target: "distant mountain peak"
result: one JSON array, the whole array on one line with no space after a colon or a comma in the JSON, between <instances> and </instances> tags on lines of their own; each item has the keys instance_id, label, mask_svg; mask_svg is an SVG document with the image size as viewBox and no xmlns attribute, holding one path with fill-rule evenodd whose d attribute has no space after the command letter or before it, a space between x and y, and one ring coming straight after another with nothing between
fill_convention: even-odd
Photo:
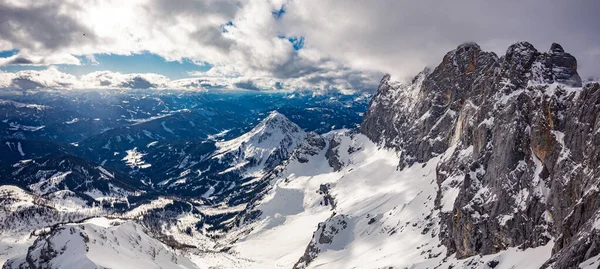
<instances>
[{"instance_id":1,"label":"distant mountain peak","mask_svg":"<svg viewBox=\"0 0 600 269\"><path fill-rule=\"evenodd\" d=\"M287 119L287 117L276 110L274 110L269 113L269 115L264 119L271 119L276 118Z\"/></svg>"},{"instance_id":2,"label":"distant mountain peak","mask_svg":"<svg viewBox=\"0 0 600 269\"><path fill-rule=\"evenodd\" d=\"M298 126L290 120L284 115L275 110L271 112L270 112L268 116L259 123L260 124L255 127L255 129L265 125L265 126L280 127L288 125L289 126Z\"/></svg>"},{"instance_id":3,"label":"distant mountain peak","mask_svg":"<svg viewBox=\"0 0 600 269\"><path fill-rule=\"evenodd\" d=\"M564 50L562 46L560 44L556 43L552 43L550 50L550 52L564 52Z\"/></svg>"},{"instance_id":4,"label":"distant mountain peak","mask_svg":"<svg viewBox=\"0 0 600 269\"><path fill-rule=\"evenodd\" d=\"M305 134L304 130L296 124L290 120L284 115L276 111L273 111L250 131L247 133L235 139L229 141L240 141L242 140L246 142L260 143L269 137L274 134L289 135L299 134L300 136L304 136Z\"/></svg>"},{"instance_id":5,"label":"distant mountain peak","mask_svg":"<svg viewBox=\"0 0 600 269\"><path fill-rule=\"evenodd\" d=\"M242 166L246 164L252 164L261 170L264 168L271 168L275 165L286 159L307 135L305 131L282 114L276 111L272 111L269 115L250 131L237 138L228 141L216 143L218 148L216 157L230 159Z\"/></svg>"},{"instance_id":6,"label":"distant mountain peak","mask_svg":"<svg viewBox=\"0 0 600 269\"><path fill-rule=\"evenodd\" d=\"M481 50L480 46L475 42L467 42L460 44L456 49L455 51L460 52L464 52L468 51L472 49L477 50Z\"/></svg>"}]
</instances>

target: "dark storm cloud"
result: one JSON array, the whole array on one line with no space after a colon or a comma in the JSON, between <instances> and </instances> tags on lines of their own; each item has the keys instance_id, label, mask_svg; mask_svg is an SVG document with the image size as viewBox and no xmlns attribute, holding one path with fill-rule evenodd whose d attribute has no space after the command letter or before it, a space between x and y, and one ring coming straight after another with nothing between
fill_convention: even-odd
<instances>
[{"instance_id":1,"label":"dark storm cloud","mask_svg":"<svg viewBox=\"0 0 600 269\"><path fill-rule=\"evenodd\" d=\"M293 52L286 60L281 62L276 65L272 66L271 71L275 77L280 78L296 78L305 76L310 74L322 72L327 70L321 66L331 60L326 59L322 59L317 62L311 61L306 60L298 56L298 52Z\"/></svg>"},{"instance_id":2,"label":"dark storm cloud","mask_svg":"<svg viewBox=\"0 0 600 269\"><path fill-rule=\"evenodd\" d=\"M9 40L13 47L22 50L55 50L76 44L81 44L90 42L94 39L93 32L67 13L60 13L61 9L69 11L79 9L75 5L52 2L44 2L40 5L35 5L24 7L10 5L4 1L0 1L0 39ZM85 39L83 34L86 34Z\"/></svg>"},{"instance_id":3,"label":"dark storm cloud","mask_svg":"<svg viewBox=\"0 0 600 269\"><path fill-rule=\"evenodd\" d=\"M45 87L41 83L33 81L27 78L16 78L12 80L10 87L11 88L15 88L27 90L31 89L35 89Z\"/></svg>"},{"instance_id":4,"label":"dark storm cloud","mask_svg":"<svg viewBox=\"0 0 600 269\"><path fill-rule=\"evenodd\" d=\"M210 45L224 52L228 52L235 43L233 40L225 38L222 34L222 30L217 28L211 27L206 27L196 31L191 35L198 43Z\"/></svg>"},{"instance_id":5,"label":"dark storm cloud","mask_svg":"<svg viewBox=\"0 0 600 269\"><path fill-rule=\"evenodd\" d=\"M34 62L26 58L20 57L18 57L12 60L7 63L9 65L26 64L33 64Z\"/></svg>"},{"instance_id":6,"label":"dark storm cloud","mask_svg":"<svg viewBox=\"0 0 600 269\"><path fill-rule=\"evenodd\" d=\"M132 78L125 82L121 83L120 87L126 88L139 89L143 89L156 88L156 85L152 83L146 79L140 76L136 76Z\"/></svg>"},{"instance_id":7,"label":"dark storm cloud","mask_svg":"<svg viewBox=\"0 0 600 269\"><path fill-rule=\"evenodd\" d=\"M234 86L240 89L258 91L263 90L263 89L256 85L251 81L242 81L244 82L240 82L234 83Z\"/></svg>"}]
</instances>

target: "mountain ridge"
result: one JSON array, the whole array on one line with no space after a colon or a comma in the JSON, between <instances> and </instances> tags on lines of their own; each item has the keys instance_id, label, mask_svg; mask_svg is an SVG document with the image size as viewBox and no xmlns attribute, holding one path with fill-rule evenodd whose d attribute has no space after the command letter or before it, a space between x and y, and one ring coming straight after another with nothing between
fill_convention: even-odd
<instances>
[{"instance_id":1,"label":"mountain ridge","mask_svg":"<svg viewBox=\"0 0 600 269\"><path fill-rule=\"evenodd\" d=\"M600 262L600 203L600 168L600 83L583 83L577 72L577 60L555 42L547 52L540 52L528 42L515 43L501 56L483 51L477 43L467 42L448 52L436 68L423 70L410 82L396 82L385 74L360 127L319 134L305 131L280 113L273 111L246 133L234 138L178 142L153 142L135 149L137 162L145 161L152 166L136 169L128 176L143 175L143 171L166 171L161 181L146 185L169 196L137 198L134 207L111 213L115 219L122 215L125 227L138 226L150 237L140 248L158 245L152 238L172 246L187 246L163 252L170 256L182 253L197 265L243 268L453 268L476 269L539 268L595 268ZM30 244L44 247L44 240L61 242L66 229L56 228ZM17 197L7 208L28 204L34 199L13 188L7 188L8 197ZM20 265L25 257L40 257L34 249L7 262L7 267ZM71 216L73 233L64 235L77 241L82 230L77 221L80 216ZM110 233L111 227L93 227L98 234ZM64 189L49 199L61 199ZM110 242L126 242L120 237ZM88 254L81 252L76 255L82 258Z\"/></svg>"},{"instance_id":2,"label":"mountain ridge","mask_svg":"<svg viewBox=\"0 0 600 269\"><path fill-rule=\"evenodd\" d=\"M544 245L557 237L551 262L558 268L568 268L598 254L599 250L590 242L570 242L569 237L586 231L580 227L569 225L580 203L592 203L577 217L579 225L594 220L593 213L599 209L588 192L583 195L583 190L597 186L600 180L587 180L573 173L578 164L584 164L591 174L599 173L593 164L598 148L588 142L584 148L582 142L588 139L596 140L597 116L598 83L590 83L583 86L577 71L577 60L554 42L548 52L539 52L528 42L519 42L510 46L505 55L499 58L492 53L483 52L475 43L465 43L447 54L440 65L424 77L417 76L412 84L395 88L389 81L389 76L384 77L360 128L361 132L382 146L394 148L401 153L400 170L450 150L454 152L451 157L441 161L437 168L437 183L440 189L436 199L438 207L452 209L442 213L442 242L449 250L464 258L479 254L493 254L510 247L519 246L525 248ZM418 101L413 111L391 106L383 107L378 104L388 104L404 95L393 96L394 91L411 92L410 86L420 88ZM560 250L570 244L589 247L585 255ZM564 192L572 188L582 191L581 195L565 197Z\"/></svg>"}]
</instances>

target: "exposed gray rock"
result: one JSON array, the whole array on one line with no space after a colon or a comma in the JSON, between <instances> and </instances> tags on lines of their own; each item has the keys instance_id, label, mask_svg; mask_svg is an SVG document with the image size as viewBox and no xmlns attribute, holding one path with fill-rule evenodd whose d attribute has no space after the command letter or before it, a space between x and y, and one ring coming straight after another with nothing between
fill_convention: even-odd
<instances>
[{"instance_id":1,"label":"exposed gray rock","mask_svg":"<svg viewBox=\"0 0 600 269\"><path fill-rule=\"evenodd\" d=\"M328 164L335 170L333 171L338 171L343 167L344 163L340 160L339 155L338 148L340 144L337 137L335 135L330 139L329 146L325 154L326 159L328 160Z\"/></svg>"},{"instance_id":2,"label":"exposed gray rock","mask_svg":"<svg viewBox=\"0 0 600 269\"><path fill-rule=\"evenodd\" d=\"M391 83L389 75L384 77L378 91L372 99L370 107L360 128L361 132L377 143L398 149L401 153L400 169L417 162L423 162L442 153L447 149L451 139L453 126L458 116L459 110L469 101L476 105L480 105L491 92L494 78L493 73L499 66L498 59L495 54L482 51L476 43L465 43L445 55L443 62L430 73L427 68L422 72L408 85Z\"/></svg>"},{"instance_id":3,"label":"exposed gray rock","mask_svg":"<svg viewBox=\"0 0 600 269\"><path fill-rule=\"evenodd\" d=\"M313 156L319 153L326 145L325 139L321 136L312 132L307 135L304 142L292 153L291 159L297 159L300 163L304 163L308 162L308 157Z\"/></svg>"},{"instance_id":4,"label":"exposed gray rock","mask_svg":"<svg viewBox=\"0 0 600 269\"><path fill-rule=\"evenodd\" d=\"M323 249L327 249L334 241L337 235L348 228L349 222L348 216L344 215L334 215L323 222L319 223L317 230L313 233L313 237L306 249L304 254L294 266L293 268L296 269L306 268L317 256Z\"/></svg>"},{"instance_id":5,"label":"exposed gray rock","mask_svg":"<svg viewBox=\"0 0 600 269\"><path fill-rule=\"evenodd\" d=\"M541 53L526 41L510 45L505 55L499 58L493 53L483 51L475 43L466 43L447 53L441 64L432 71L426 69L407 84L393 82L388 74L384 77L359 130L381 146L394 148L402 154L399 169L442 155L437 170L437 181L440 188L436 202L441 213L442 241L450 254L455 253L459 258L482 254L490 254L515 246L526 248L544 245L557 237L553 259L554 268L569 268L598 253L598 238L589 236L583 241L582 234L591 233L589 223L600 207L597 197L600 184L600 124L600 87L596 82L582 87L581 79L577 73L577 60L557 44L552 44L548 53ZM449 189L458 189L458 197L450 199L445 196Z\"/></svg>"},{"instance_id":6,"label":"exposed gray rock","mask_svg":"<svg viewBox=\"0 0 600 269\"><path fill-rule=\"evenodd\" d=\"M547 268L551 265L554 268L577 268L581 262L595 257L599 259L594 262L600 267L600 241L600 227L598 227L598 223L600 223L600 211L596 211L595 216L587 221L578 234L572 238L569 244L554 255L542 268Z\"/></svg>"},{"instance_id":7,"label":"exposed gray rock","mask_svg":"<svg viewBox=\"0 0 600 269\"><path fill-rule=\"evenodd\" d=\"M322 205L329 206L330 206L333 211L336 207L335 199L334 198L331 194L330 192L331 186L330 184L321 184L319 187L318 193L323 196L323 200Z\"/></svg>"}]
</instances>

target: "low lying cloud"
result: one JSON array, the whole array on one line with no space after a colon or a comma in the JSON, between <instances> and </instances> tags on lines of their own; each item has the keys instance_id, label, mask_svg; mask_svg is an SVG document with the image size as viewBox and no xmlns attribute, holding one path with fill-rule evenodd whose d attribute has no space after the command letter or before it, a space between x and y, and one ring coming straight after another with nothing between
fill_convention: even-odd
<instances>
[{"instance_id":1,"label":"low lying cloud","mask_svg":"<svg viewBox=\"0 0 600 269\"><path fill-rule=\"evenodd\" d=\"M129 88L138 89L161 88L165 88L169 86L170 79L162 75L149 73L141 74L122 74L117 72L105 71L97 71L99 72L94 72L81 76L80 84L72 88Z\"/></svg>"},{"instance_id":2,"label":"low lying cloud","mask_svg":"<svg viewBox=\"0 0 600 269\"><path fill-rule=\"evenodd\" d=\"M49 88L68 89L78 85L79 81L75 76L58 71L54 66L47 69L39 71L35 70L25 70L14 73L2 72L0 74L0 87L3 88L26 89Z\"/></svg>"},{"instance_id":3,"label":"low lying cloud","mask_svg":"<svg viewBox=\"0 0 600 269\"><path fill-rule=\"evenodd\" d=\"M234 77L214 76L208 71L206 76L200 76L204 73L196 73L197 77L173 80L159 74L149 73L143 73L123 74L118 72L106 71L93 72L79 77L59 71L56 67L51 67L44 70L25 70L14 73L6 72L0 72L0 88L28 90L41 89L71 90L86 89L167 89L190 90L243 90L266 91L279 91L312 90L320 92L337 91L344 93L355 93L355 85L366 88L372 88L377 86L378 81L371 78L379 76L344 70L316 75L295 78L281 79L269 77L248 77L240 76Z\"/></svg>"}]
</instances>

